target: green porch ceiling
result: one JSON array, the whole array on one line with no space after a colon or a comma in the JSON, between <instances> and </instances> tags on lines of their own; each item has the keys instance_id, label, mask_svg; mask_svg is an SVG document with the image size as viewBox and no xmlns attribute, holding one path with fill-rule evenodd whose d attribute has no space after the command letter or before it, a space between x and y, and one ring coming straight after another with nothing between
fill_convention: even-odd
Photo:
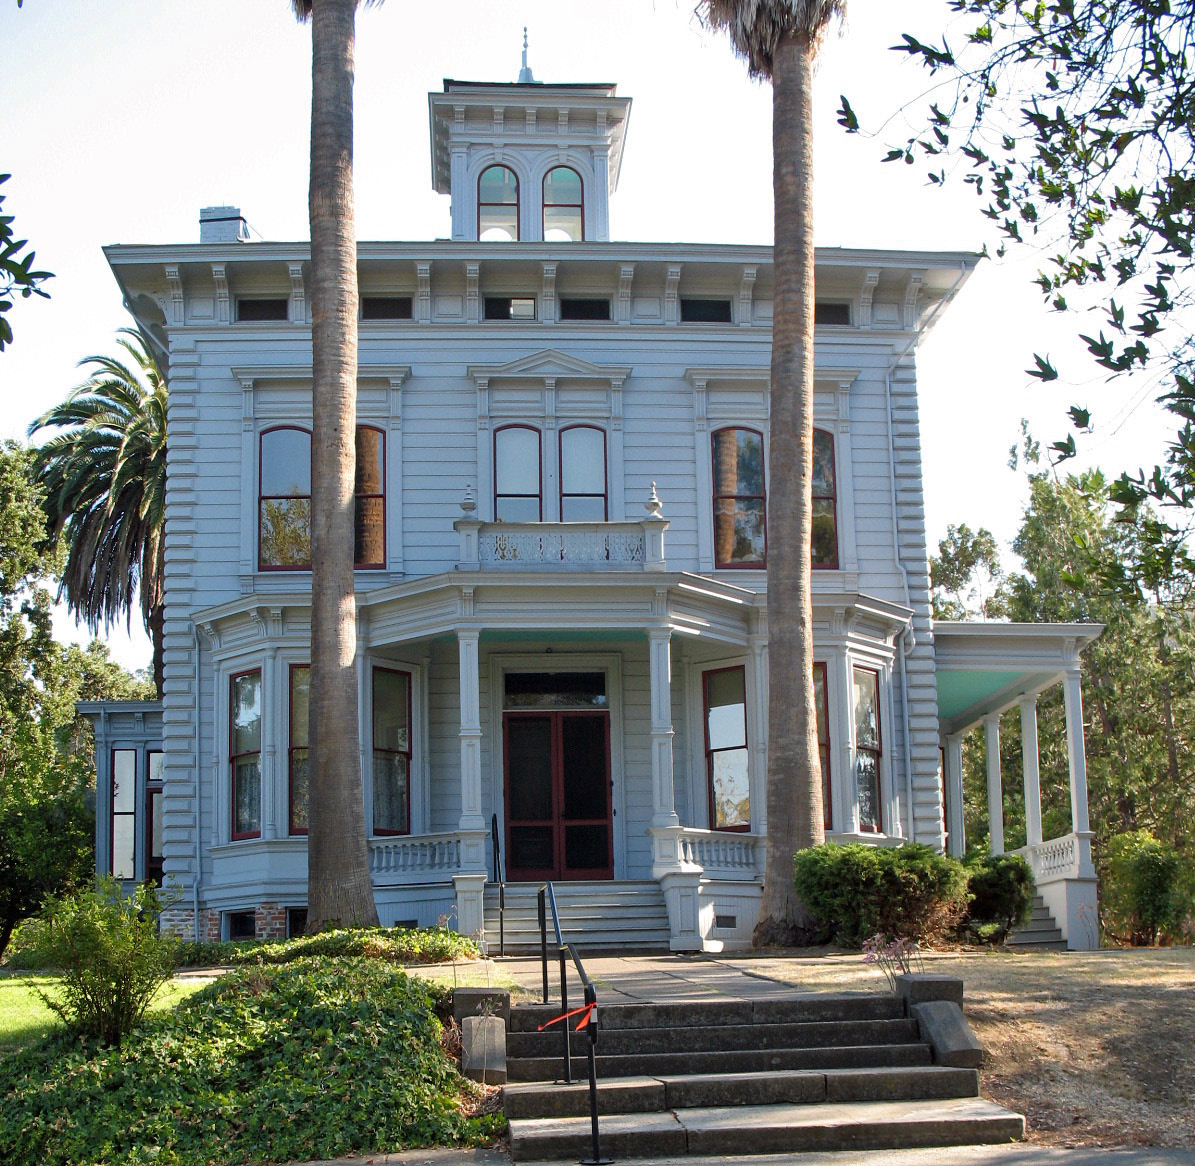
<instances>
[{"instance_id":1,"label":"green porch ceiling","mask_svg":"<svg viewBox=\"0 0 1195 1166\"><path fill-rule=\"evenodd\" d=\"M1023 671L957 670L939 670L936 674L938 701L938 713L940 721L951 721L966 711L988 700L997 693L1022 680L1028 680L1031 674Z\"/></svg>"}]
</instances>

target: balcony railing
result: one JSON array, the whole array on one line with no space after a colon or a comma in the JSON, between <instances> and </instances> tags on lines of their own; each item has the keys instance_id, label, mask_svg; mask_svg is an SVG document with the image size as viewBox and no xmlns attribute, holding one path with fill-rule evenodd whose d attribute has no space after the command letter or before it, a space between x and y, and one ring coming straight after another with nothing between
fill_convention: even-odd
<instances>
[{"instance_id":1,"label":"balcony railing","mask_svg":"<svg viewBox=\"0 0 1195 1166\"><path fill-rule=\"evenodd\" d=\"M707 830L685 827L680 832L679 839L681 860L683 864L702 867L706 877L734 879L752 878L763 870L764 849L766 840L763 836L749 833Z\"/></svg>"},{"instance_id":2,"label":"balcony railing","mask_svg":"<svg viewBox=\"0 0 1195 1166\"><path fill-rule=\"evenodd\" d=\"M369 841L370 871L374 884L392 884L449 878L462 869L462 836L456 832L447 833L373 838Z\"/></svg>"},{"instance_id":3,"label":"balcony railing","mask_svg":"<svg viewBox=\"0 0 1195 1166\"><path fill-rule=\"evenodd\" d=\"M1015 852L1024 857L1033 869L1034 879L1039 888L1044 884L1064 881L1071 879L1094 877L1091 855L1091 834L1087 832L1077 832L1024 847Z\"/></svg>"}]
</instances>

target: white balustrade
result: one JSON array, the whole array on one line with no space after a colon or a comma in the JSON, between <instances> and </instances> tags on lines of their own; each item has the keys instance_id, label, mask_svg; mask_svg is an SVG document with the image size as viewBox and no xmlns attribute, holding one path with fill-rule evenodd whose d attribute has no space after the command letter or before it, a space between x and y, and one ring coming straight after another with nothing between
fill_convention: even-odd
<instances>
[{"instance_id":1,"label":"white balustrade","mask_svg":"<svg viewBox=\"0 0 1195 1166\"><path fill-rule=\"evenodd\" d=\"M429 876L449 877L462 869L460 832L408 836L376 837L369 840L370 872L375 884L398 883L421 880Z\"/></svg>"},{"instance_id":2,"label":"white balustrade","mask_svg":"<svg viewBox=\"0 0 1195 1166\"><path fill-rule=\"evenodd\" d=\"M550 523L520 524L496 523L482 525L478 540L479 562L482 567L507 565L534 566L559 565L626 567L643 567L646 553L644 533L641 524L585 523Z\"/></svg>"},{"instance_id":3,"label":"white balustrade","mask_svg":"<svg viewBox=\"0 0 1195 1166\"><path fill-rule=\"evenodd\" d=\"M679 837L682 864L702 867L707 878L752 878L762 871L765 839L761 836L744 832L711 831L686 827L681 830Z\"/></svg>"},{"instance_id":4,"label":"white balustrade","mask_svg":"<svg viewBox=\"0 0 1195 1166\"><path fill-rule=\"evenodd\" d=\"M1090 832L1073 833L1021 848L1016 852L1025 858L1032 867L1035 881L1039 885L1086 877L1092 875L1090 852Z\"/></svg>"}]
</instances>

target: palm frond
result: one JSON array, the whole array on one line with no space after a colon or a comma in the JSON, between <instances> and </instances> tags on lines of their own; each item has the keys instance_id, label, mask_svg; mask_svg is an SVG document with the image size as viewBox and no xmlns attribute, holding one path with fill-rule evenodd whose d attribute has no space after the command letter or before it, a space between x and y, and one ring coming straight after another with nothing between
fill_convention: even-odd
<instances>
[{"instance_id":1,"label":"palm frond","mask_svg":"<svg viewBox=\"0 0 1195 1166\"><path fill-rule=\"evenodd\" d=\"M783 34L794 33L805 36L816 50L832 21L845 15L847 0L701 0L697 9L698 17L711 28L725 30L737 55L746 60L751 76L770 78L775 50Z\"/></svg>"}]
</instances>

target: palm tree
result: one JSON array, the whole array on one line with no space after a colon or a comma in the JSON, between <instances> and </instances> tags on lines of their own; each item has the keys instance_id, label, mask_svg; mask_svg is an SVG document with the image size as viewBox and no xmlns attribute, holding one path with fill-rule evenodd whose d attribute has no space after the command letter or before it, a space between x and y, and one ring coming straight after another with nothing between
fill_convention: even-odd
<instances>
[{"instance_id":1,"label":"palm tree","mask_svg":"<svg viewBox=\"0 0 1195 1166\"><path fill-rule=\"evenodd\" d=\"M67 399L38 418L29 429L32 436L44 430L57 430L34 452L34 471L44 490L47 522L54 539L64 538L67 552L58 595L94 634L102 622L107 627L122 613L129 622L138 592L144 624L153 641L153 674L158 693L162 692L167 387L136 329L122 328L117 343L132 361L97 354L83 359L79 367L92 366L90 375Z\"/></svg>"},{"instance_id":2,"label":"palm tree","mask_svg":"<svg viewBox=\"0 0 1195 1166\"><path fill-rule=\"evenodd\" d=\"M308 931L339 925L378 925L369 867L357 736L356 611L354 584L354 505L358 292L353 190L353 100L356 0L291 0L297 18L312 25L312 92L309 203L311 244L313 400L311 531L312 596L309 737Z\"/></svg>"},{"instance_id":3,"label":"palm tree","mask_svg":"<svg viewBox=\"0 0 1195 1166\"><path fill-rule=\"evenodd\" d=\"M767 781L767 853L761 912L752 941L757 945L793 945L807 928L806 913L796 897L792 875L793 852L824 842L822 790L814 705L811 579L814 311L812 65L829 22L845 12L846 0L702 0L700 9L710 25L727 30L735 52L747 61L750 75L770 79L773 88L774 238L775 283L771 372L770 470L772 487L768 519L767 601L770 682Z\"/></svg>"}]
</instances>

